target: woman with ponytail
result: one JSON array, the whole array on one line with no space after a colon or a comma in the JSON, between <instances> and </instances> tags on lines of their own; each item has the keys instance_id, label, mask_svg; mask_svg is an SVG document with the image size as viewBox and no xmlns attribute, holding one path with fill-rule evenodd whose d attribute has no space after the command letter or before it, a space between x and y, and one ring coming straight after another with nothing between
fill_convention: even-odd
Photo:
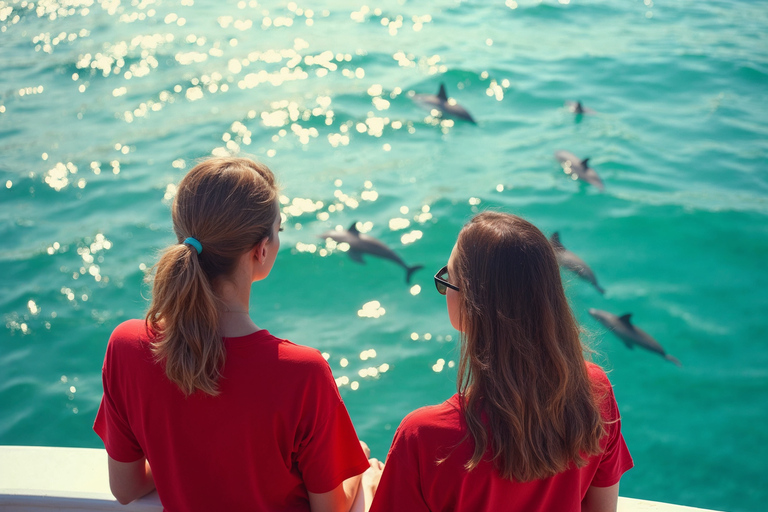
<instances>
[{"instance_id":1,"label":"woman with ponytail","mask_svg":"<svg viewBox=\"0 0 768 512\"><path fill-rule=\"evenodd\" d=\"M620 478L633 464L620 430L620 419L612 388L603 370L584 359L578 328L564 293L555 255L547 239L533 224L513 215L487 212L477 215L461 231L448 263L435 277L436 287L446 298L450 322L461 334L458 393L441 405L422 408L407 415L396 432L371 511L407 511L616 512Z\"/></svg>"},{"instance_id":2,"label":"woman with ponytail","mask_svg":"<svg viewBox=\"0 0 768 512\"><path fill-rule=\"evenodd\" d=\"M316 511L348 511L358 495L361 475L369 466L328 365L318 351L277 338L254 323L248 311L252 284L269 276L279 249L280 215L276 179L267 167L243 158L217 158L200 163L181 180L172 209L173 225L178 243L165 249L155 267L151 304L145 320L130 320L117 327L110 338L103 367L104 395L93 427L104 443L108 454L110 485L119 502L127 503L156 489L165 511L257 510Z\"/></svg>"}]
</instances>

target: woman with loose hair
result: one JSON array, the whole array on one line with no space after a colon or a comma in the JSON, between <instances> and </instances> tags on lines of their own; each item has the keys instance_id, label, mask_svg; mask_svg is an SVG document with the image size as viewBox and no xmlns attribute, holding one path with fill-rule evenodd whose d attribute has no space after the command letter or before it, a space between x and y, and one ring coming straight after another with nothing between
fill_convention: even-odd
<instances>
[{"instance_id":1,"label":"woman with loose hair","mask_svg":"<svg viewBox=\"0 0 768 512\"><path fill-rule=\"evenodd\" d=\"M198 164L180 182L171 212L177 243L165 249L155 267L151 303L145 320L128 320L117 327L109 340L102 372L104 395L93 427L106 446L111 490L120 503L127 503L156 489L165 511L264 510L305 511L348 511L358 494L361 473L370 467L326 361L318 351L280 339L254 324L248 311L252 284L268 277L278 253L281 220L276 180L268 167L243 158L214 158Z\"/></svg>"},{"instance_id":2,"label":"woman with loose hair","mask_svg":"<svg viewBox=\"0 0 768 512\"><path fill-rule=\"evenodd\" d=\"M619 413L608 378L598 366L585 361L576 323L564 293L555 255L546 237L532 224L513 215L488 212L477 215L462 229L447 265L434 276L437 290L445 296L451 324L462 333L458 393L440 405L421 408L407 415L396 432L371 511L518 511L525 512L616 511L619 479L633 464L621 434Z\"/></svg>"}]
</instances>

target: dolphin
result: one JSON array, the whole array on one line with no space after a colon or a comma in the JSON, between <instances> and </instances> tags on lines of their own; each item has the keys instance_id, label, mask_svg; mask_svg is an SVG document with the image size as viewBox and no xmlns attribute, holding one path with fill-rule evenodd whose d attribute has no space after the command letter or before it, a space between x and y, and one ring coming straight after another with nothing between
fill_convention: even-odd
<instances>
[{"instance_id":1,"label":"dolphin","mask_svg":"<svg viewBox=\"0 0 768 512\"><path fill-rule=\"evenodd\" d=\"M612 314L606 311L590 308L589 314L611 331L620 339L624 342L629 349L633 349L635 344L645 349L660 355L666 360L672 362L678 366L682 366L679 360L665 352L663 348L660 344L644 331L632 325L630 320L631 314L625 314L620 317Z\"/></svg>"},{"instance_id":2,"label":"dolphin","mask_svg":"<svg viewBox=\"0 0 768 512\"><path fill-rule=\"evenodd\" d=\"M397 254L380 241L372 237L359 232L355 221L347 231L328 231L320 235L321 238L326 239L330 238L338 243L347 243L350 247L347 252L351 259L358 263L364 264L363 254L368 254L392 261L403 267L406 271L406 282L410 284L412 273L424 267L421 265L417 265L409 267Z\"/></svg>"},{"instance_id":3,"label":"dolphin","mask_svg":"<svg viewBox=\"0 0 768 512\"><path fill-rule=\"evenodd\" d=\"M585 262L575 254L564 247L560 241L558 232L554 232L549 240L555 252L559 265L575 273L581 278L591 283L602 295L606 292L598 283L595 274Z\"/></svg>"},{"instance_id":4,"label":"dolphin","mask_svg":"<svg viewBox=\"0 0 768 512\"><path fill-rule=\"evenodd\" d=\"M589 157L581 160L573 154L567 151L560 150L554 153L555 158L560 162L565 173L572 176L573 179L581 179L595 186L600 190L604 190L604 184L594 169L589 166Z\"/></svg>"},{"instance_id":5,"label":"dolphin","mask_svg":"<svg viewBox=\"0 0 768 512\"><path fill-rule=\"evenodd\" d=\"M566 102L566 106L568 107L569 111L573 113L578 115L583 114L595 114L596 112L592 109L583 106L580 100L575 102L568 101L570 102Z\"/></svg>"},{"instance_id":6,"label":"dolphin","mask_svg":"<svg viewBox=\"0 0 768 512\"><path fill-rule=\"evenodd\" d=\"M437 95L427 94L417 94L413 96L413 101L428 109L437 109L445 115L451 117L465 120L476 125L476 122L466 109L465 109L453 99L449 99L447 95L444 83L441 83Z\"/></svg>"}]
</instances>

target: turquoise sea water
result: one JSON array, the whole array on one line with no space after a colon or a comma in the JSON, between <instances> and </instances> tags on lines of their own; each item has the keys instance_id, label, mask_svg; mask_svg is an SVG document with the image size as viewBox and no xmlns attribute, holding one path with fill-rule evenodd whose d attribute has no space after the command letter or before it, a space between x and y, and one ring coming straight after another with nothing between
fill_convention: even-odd
<instances>
[{"instance_id":1,"label":"turquoise sea water","mask_svg":"<svg viewBox=\"0 0 768 512\"><path fill-rule=\"evenodd\" d=\"M559 230L563 243L591 265L607 294L564 272L568 294L598 361L609 370L623 417L623 430L637 466L622 479L621 495L731 511L763 511L768 497L768 292L768 170L768 1L567 1L305 2L114 0L0 1L0 262L4 271L0 291L0 444L100 447L91 426L101 394L100 367L109 332L120 320L143 315L149 290L141 281L159 249L171 242L169 206L175 184L199 157L226 152L250 155L268 164L282 181L286 230L273 275L253 287L252 314L255 321L275 334L325 351L360 435L382 459L400 419L413 408L446 400L454 391L457 333L450 327L443 298L435 293L430 276L446 262L459 228L477 211L492 209L522 214L548 234ZM375 258L360 266L316 235L354 222L414 264L425 265L407 286L402 268ZM646 351L629 350L586 313L590 307L626 314L683 362L681 369ZM413 104L411 93L435 93L441 82L479 123L446 122ZM606 185L603 193L564 174L552 154L561 148L589 158ZM576 119L563 105L578 98L598 113Z\"/></svg>"}]
</instances>

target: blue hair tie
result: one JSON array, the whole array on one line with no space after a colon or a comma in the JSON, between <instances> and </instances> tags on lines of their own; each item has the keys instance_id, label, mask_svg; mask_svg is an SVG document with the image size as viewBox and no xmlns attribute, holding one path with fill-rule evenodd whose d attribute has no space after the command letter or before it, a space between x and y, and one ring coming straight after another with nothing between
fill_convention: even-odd
<instances>
[{"instance_id":1,"label":"blue hair tie","mask_svg":"<svg viewBox=\"0 0 768 512\"><path fill-rule=\"evenodd\" d=\"M202 244L196 239L192 237L187 237L183 242L183 244L191 246L196 249L198 255L202 254Z\"/></svg>"}]
</instances>

